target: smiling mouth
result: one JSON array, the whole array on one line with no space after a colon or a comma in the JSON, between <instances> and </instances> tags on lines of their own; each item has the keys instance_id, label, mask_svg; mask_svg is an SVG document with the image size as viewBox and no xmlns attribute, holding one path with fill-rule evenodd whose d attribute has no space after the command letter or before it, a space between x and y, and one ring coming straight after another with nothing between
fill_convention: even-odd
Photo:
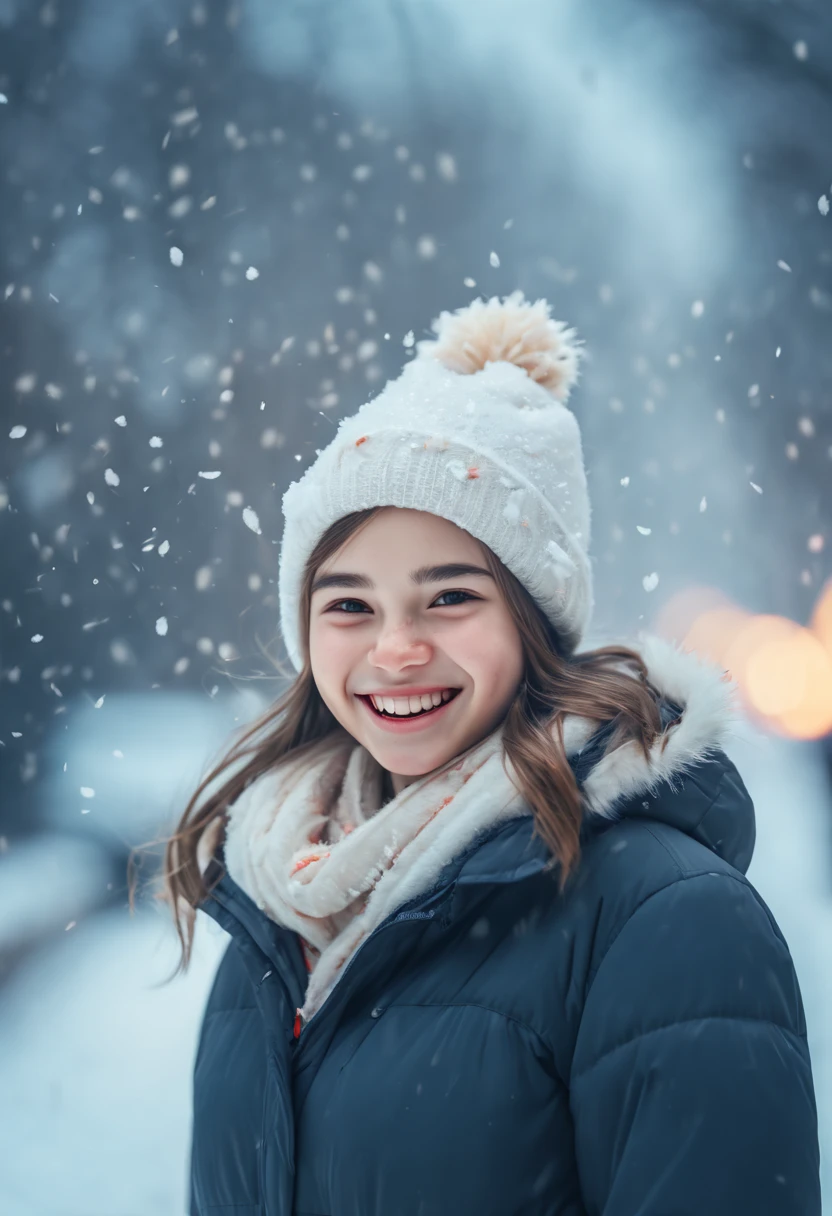
<instances>
[{"instance_id":1,"label":"smiling mouth","mask_svg":"<svg viewBox=\"0 0 832 1216\"><path fill-rule=\"evenodd\" d=\"M427 717L447 704L461 692L461 688L443 688L441 692L428 692L412 697L380 697L373 693L368 694L360 693L360 698L377 716L406 721L415 717Z\"/></svg>"}]
</instances>

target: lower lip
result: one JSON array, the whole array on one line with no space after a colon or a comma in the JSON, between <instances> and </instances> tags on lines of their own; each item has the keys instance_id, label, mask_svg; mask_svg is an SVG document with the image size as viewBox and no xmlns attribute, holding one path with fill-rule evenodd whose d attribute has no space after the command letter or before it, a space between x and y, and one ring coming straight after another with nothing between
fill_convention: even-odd
<instances>
[{"instance_id":1,"label":"lower lip","mask_svg":"<svg viewBox=\"0 0 832 1216\"><path fill-rule=\"evenodd\" d=\"M384 717L377 713L363 697L358 698L363 705L375 724L382 730L393 733L400 734L411 733L428 728L441 719L451 704L457 700L461 693L457 693L453 698L431 711L413 718L404 718Z\"/></svg>"}]
</instances>

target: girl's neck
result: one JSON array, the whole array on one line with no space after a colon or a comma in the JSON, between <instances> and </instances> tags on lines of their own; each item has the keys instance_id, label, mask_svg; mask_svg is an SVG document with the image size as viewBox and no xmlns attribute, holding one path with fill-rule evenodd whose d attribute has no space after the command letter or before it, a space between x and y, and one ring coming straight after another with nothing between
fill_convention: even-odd
<instances>
[{"instance_id":1,"label":"girl's neck","mask_svg":"<svg viewBox=\"0 0 832 1216\"><path fill-rule=\"evenodd\" d=\"M395 776L385 769L383 782L384 800L387 801L398 795L406 788L419 778L415 776Z\"/></svg>"}]
</instances>

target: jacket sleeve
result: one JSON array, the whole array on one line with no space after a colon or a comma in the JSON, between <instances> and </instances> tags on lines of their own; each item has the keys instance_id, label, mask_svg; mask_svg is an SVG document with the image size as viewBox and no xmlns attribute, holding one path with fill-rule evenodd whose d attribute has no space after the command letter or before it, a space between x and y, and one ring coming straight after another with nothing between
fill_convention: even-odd
<instances>
[{"instance_id":1,"label":"jacket sleeve","mask_svg":"<svg viewBox=\"0 0 832 1216\"><path fill-rule=\"evenodd\" d=\"M570 1094L580 1186L588 1216L739 1216L820 1216L819 1155L816 1110L801 994L788 948L768 908L743 878L723 872L682 877L645 900L618 931L591 980L573 1054Z\"/></svg>"}]
</instances>

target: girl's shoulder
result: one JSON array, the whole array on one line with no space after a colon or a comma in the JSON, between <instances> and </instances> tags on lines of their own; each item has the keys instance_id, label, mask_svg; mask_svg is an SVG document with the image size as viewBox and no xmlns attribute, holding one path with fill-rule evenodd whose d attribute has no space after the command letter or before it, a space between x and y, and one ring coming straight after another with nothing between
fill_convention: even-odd
<instances>
[{"instance_id":1,"label":"girl's shoulder","mask_svg":"<svg viewBox=\"0 0 832 1216\"><path fill-rule=\"evenodd\" d=\"M730 816L742 812L728 757L714 756L669 790L620 809L618 818L598 828L584 844L580 865L562 893L554 882L536 882L535 907L527 918L538 923L531 978L517 999L543 1040L549 1044L565 1085L594 1071L630 1069L639 1043L647 1056L672 1038L677 1043L709 1033L714 1021L768 1028L766 1034L783 1036L794 1045L805 1039L806 1027L799 986L788 944L767 904L736 862L745 860L732 847ZM687 784L698 790L699 815L684 803L694 796ZM679 815L669 814L671 796L677 800Z\"/></svg>"},{"instance_id":2,"label":"girl's shoulder","mask_svg":"<svg viewBox=\"0 0 832 1216\"><path fill-rule=\"evenodd\" d=\"M601 815L588 813L584 826L580 866L563 896L562 916L592 922L591 974L597 970L629 922L649 923L668 936L680 930L679 917L699 919L701 940L714 923L708 909L729 906L746 911L737 915L751 933L780 935L774 919L760 896L745 875L754 849L756 831L753 803L732 760L719 748L632 797L622 797Z\"/></svg>"}]
</instances>

